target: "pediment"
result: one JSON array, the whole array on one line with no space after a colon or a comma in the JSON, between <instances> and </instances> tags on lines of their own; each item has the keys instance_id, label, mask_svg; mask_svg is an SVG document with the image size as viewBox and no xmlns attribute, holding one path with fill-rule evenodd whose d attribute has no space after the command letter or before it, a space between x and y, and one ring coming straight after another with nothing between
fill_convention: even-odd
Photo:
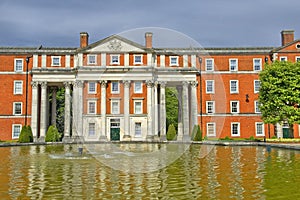
<instances>
[{"instance_id":1,"label":"pediment","mask_svg":"<svg viewBox=\"0 0 300 200\"><path fill-rule=\"evenodd\" d=\"M145 52L146 48L143 46L132 41L126 39L117 35L114 35L94 43L90 45L82 50L90 53L95 52L106 52L111 53L118 52L116 53L129 52Z\"/></svg>"},{"instance_id":2,"label":"pediment","mask_svg":"<svg viewBox=\"0 0 300 200\"><path fill-rule=\"evenodd\" d=\"M271 51L273 52L300 52L300 40L296 40L294 41L289 43L284 46L277 48L275 49Z\"/></svg>"}]
</instances>

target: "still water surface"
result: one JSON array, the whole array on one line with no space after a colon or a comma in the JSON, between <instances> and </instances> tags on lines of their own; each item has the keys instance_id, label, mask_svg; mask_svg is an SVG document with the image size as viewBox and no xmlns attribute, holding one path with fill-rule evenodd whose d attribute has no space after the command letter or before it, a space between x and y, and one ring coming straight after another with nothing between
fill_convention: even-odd
<instances>
[{"instance_id":1,"label":"still water surface","mask_svg":"<svg viewBox=\"0 0 300 200\"><path fill-rule=\"evenodd\" d=\"M300 199L300 151L261 147L231 147L217 146L191 145L172 163L155 171L149 171L133 173L134 169L129 172L115 169L102 162L85 149L83 155L78 154L76 145L51 145L47 146L32 146L6 147L0 148L1 163L0 168L0 199ZM149 145L151 145L151 151L161 148L161 144L146 144L118 144L133 152L143 149L149 150ZM109 154L103 158L110 159ZM126 159L131 159L131 156L126 156ZM123 157L120 161L120 167L123 161Z\"/></svg>"}]
</instances>

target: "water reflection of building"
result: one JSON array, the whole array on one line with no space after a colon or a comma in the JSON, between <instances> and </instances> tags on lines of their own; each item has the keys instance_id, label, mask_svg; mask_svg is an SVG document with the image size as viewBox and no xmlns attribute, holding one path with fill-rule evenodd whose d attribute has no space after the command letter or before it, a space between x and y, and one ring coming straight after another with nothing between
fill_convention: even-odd
<instances>
[{"instance_id":1,"label":"water reflection of building","mask_svg":"<svg viewBox=\"0 0 300 200\"><path fill-rule=\"evenodd\" d=\"M109 37L91 44L88 43L88 34L84 32L80 34L80 48L34 48L0 47L0 71L2 91L7 95L0 96L0 101L3 106L0 112L0 140L17 139L21 128L27 121L31 126L36 141L43 141L48 125L56 123L56 95L58 88L65 88L64 140L69 141L75 138L81 138L87 141L127 140L136 141L143 141L164 140L166 132L166 105L165 92L167 87L176 87L179 95L178 122L179 120L178 140L188 138L194 124L200 124L205 136L212 137L236 137L247 138L251 136L262 137L269 133L274 136L274 127L263 124L258 106L258 98L259 84L258 75L265 63L277 60L300 61L299 51L300 45L299 40L294 40L294 31L282 31L282 45L278 48L257 47L257 48L157 48L152 46L152 33L145 33L145 45L138 44L125 38L115 35ZM277 128L278 136L283 136L282 128L279 124ZM54 99L50 106L48 94L52 93ZM296 125L294 137L300 137ZM27 83L26 78L28 78L28 103L26 97ZM31 75L26 76L27 65Z\"/></svg>"}]
</instances>

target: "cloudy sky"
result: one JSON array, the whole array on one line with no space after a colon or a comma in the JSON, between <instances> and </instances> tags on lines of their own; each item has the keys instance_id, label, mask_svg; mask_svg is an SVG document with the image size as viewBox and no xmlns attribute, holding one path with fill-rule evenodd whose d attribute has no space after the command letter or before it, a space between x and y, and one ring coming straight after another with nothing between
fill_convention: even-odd
<instances>
[{"instance_id":1,"label":"cloudy sky","mask_svg":"<svg viewBox=\"0 0 300 200\"><path fill-rule=\"evenodd\" d=\"M294 0L193 0L120 0L0 0L0 46L37 46L41 44L48 47L79 47L79 32L88 32L90 37L90 44L111 35L130 30L146 27L159 27L163 29L173 30L186 35L206 47L279 46L280 42L280 31L284 29L295 29L295 38L300 38L300 22L299 17L300 0ZM152 36L157 38L157 32Z\"/></svg>"}]
</instances>

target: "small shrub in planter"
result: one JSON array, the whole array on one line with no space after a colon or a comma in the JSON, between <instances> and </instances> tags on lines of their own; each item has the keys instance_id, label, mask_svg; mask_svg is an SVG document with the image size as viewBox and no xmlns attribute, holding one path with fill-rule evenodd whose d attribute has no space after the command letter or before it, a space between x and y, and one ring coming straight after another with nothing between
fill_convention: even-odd
<instances>
[{"instance_id":1,"label":"small shrub in planter","mask_svg":"<svg viewBox=\"0 0 300 200\"><path fill-rule=\"evenodd\" d=\"M192 133L192 140L195 141L202 141L202 131L200 130L200 126L198 125L194 125Z\"/></svg>"},{"instance_id":2,"label":"small shrub in planter","mask_svg":"<svg viewBox=\"0 0 300 200\"><path fill-rule=\"evenodd\" d=\"M29 125L27 126L23 126L21 132L19 136L19 140L17 140L21 143L28 143L33 142L33 136L31 127Z\"/></svg>"},{"instance_id":3,"label":"small shrub in planter","mask_svg":"<svg viewBox=\"0 0 300 200\"><path fill-rule=\"evenodd\" d=\"M175 140L176 136L176 132L175 128L173 124L170 124L168 128L168 131L166 136L167 138L167 140Z\"/></svg>"},{"instance_id":4,"label":"small shrub in planter","mask_svg":"<svg viewBox=\"0 0 300 200\"><path fill-rule=\"evenodd\" d=\"M48 132L47 130L45 141L48 142L55 142L60 141L61 135L58 131L58 130L55 126L51 125L50 127L49 125Z\"/></svg>"}]
</instances>

